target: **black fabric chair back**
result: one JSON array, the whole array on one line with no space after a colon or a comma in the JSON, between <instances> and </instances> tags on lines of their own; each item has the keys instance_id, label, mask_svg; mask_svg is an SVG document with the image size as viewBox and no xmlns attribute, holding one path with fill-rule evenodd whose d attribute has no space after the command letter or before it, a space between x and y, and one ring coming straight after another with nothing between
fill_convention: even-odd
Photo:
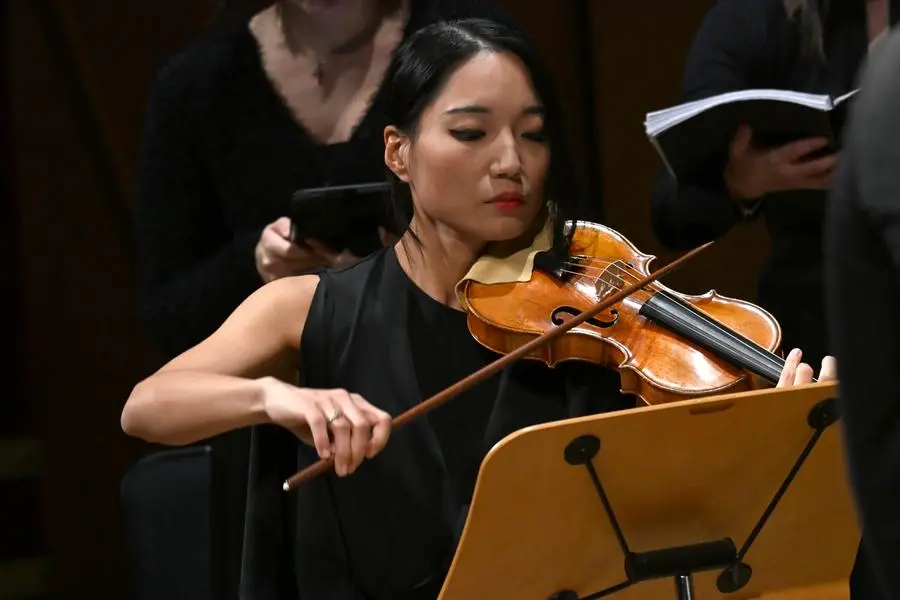
<instances>
[{"instance_id":1,"label":"black fabric chair back","mask_svg":"<svg viewBox=\"0 0 900 600\"><path fill-rule=\"evenodd\" d=\"M211 451L209 446L194 446L162 451L143 457L130 468L121 481L121 497L125 519L124 527L135 589L134 600L211 600L210 543L210 521Z\"/></svg>"}]
</instances>

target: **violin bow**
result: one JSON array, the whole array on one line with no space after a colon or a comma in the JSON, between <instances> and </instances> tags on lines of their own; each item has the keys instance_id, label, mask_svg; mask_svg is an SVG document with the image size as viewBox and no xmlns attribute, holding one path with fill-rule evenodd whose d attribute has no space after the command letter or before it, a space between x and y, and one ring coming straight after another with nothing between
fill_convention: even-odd
<instances>
[{"instance_id":1,"label":"violin bow","mask_svg":"<svg viewBox=\"0 0 900 600\"><path fill-rule=\"evenodd\" d=\"M627 286L598 302L591 308L568 320L563 324L542 334L511 352L502 356L496 360L401 414L392 420L392 432L434 409L489 377L543 345L586 321L654 281L678 268L714 243L709 242L688 252L647 276ZM283 484L283 490L287 492L304 482L329 470L333 463L334 458L322 459L291 476Z\"/></svg>"}]
</instances>

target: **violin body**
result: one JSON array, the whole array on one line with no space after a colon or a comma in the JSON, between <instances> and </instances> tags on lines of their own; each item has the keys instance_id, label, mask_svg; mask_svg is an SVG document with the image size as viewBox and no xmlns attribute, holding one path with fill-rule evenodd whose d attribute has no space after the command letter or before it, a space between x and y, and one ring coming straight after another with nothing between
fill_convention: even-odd
<instances>
[{"instance_id":1,"label":"violin body","mask_svg":"<svg viewBox=\"0 0 900 600\"><path fill-rule=\"evenodd\" d=\"M645 404L653 405L719 393L744 391L776 382L784 361L779 356L782 332L778 323L770 313L751 303L719 295L713 290L701 295L685 295L655 282L523 357L553 366L569 360L587 361L620 371L622 393L632 394ZM600 224L578 221L570 247L570 258L549 271L538 268L538 256L530 281L495 284L467 281L462 289L468 303L468 328L479 344L505 355L595 305L598 301L649 274L648 268L655 257L641 252L621 234Z\"/></svg>"}]
</instances>

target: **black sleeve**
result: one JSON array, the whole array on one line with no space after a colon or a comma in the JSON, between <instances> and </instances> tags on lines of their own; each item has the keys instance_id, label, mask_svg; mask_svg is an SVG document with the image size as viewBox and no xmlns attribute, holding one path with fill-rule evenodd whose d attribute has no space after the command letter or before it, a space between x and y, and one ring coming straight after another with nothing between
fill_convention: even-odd
<instances>
[{"instance_id":1,"label":"black sleeve","mask_svg":"<svg viewBox=\"0 0 900 600\"><path fill-rule=\"evenodd\" d=\"M836 182L828 204L825 237L826 301L831 342L838 364L841 407L849 473L863 530L864 554L885 598L900 598L900 465L900 392L895 375L900 359L900 173L896 168L900 161L900 115L896 109L900 100L900 82L895 75L900 69L900 35L895 33L883 43L877 60L866 70L860 94L849 123L849 143L839 164Z\"/></svg>"},{"instance_id":2,"label":"black sleeve","mask_svg":"<svg viewBox=\"0 0 900 600\"><path fill-rule=\"evenodd\" d=\"M137 181L138 203L135 222L136 249L139 273L139 303L141 315L148 332L167 354L174 355L196 344L215 331L235 307L261 284L252 253L261 231L253 231L233 238L224 226L222 204L208 166L212 153L206 144L211 127L209 119L210 75L201 64L186 65L180 58L161 70L149 98L139 161Z\"/></svg>"},{"instance_id":3,"label":"black sleeve","mask_svg":"<svg viewBox=\"0 0 900 600\"><path fill-rule=\"evenodd\" d=\"M771 36L773 25L786 19L780 0L719 0L703 19L695 37L687 58L679 104L719 94L753 87L772 59L768 58L773 52ZM729 196L722 177L723 162L689 183L678 181L664 169L653 190L651 198L651 219L656 236L663 245L671 249L690 248L720 237L743 218L741 210Z\"/></svg>"}]
</instances>

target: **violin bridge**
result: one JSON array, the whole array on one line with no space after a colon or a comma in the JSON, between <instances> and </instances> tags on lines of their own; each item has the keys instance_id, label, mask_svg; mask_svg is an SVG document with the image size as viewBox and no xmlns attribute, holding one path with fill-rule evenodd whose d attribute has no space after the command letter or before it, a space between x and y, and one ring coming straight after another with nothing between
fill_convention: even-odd
<instances>
[{"instance_id":1,"label":"violin bridge","mask_svg":"<svg viewBox=\"0 0 900 600\"><path fill-rule=\"evenodd\" d=\"M598 300L600 300L611 294L619 291L625 287L632 276L627 269L628 265L619 259L605 266L594 281L595 292Z\"/></svg>"}]
</instances>

